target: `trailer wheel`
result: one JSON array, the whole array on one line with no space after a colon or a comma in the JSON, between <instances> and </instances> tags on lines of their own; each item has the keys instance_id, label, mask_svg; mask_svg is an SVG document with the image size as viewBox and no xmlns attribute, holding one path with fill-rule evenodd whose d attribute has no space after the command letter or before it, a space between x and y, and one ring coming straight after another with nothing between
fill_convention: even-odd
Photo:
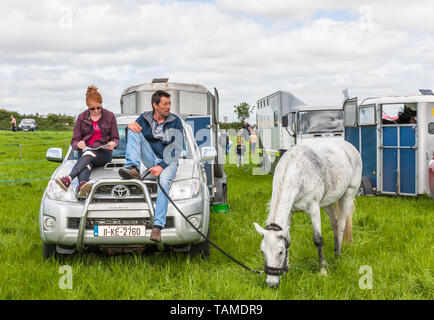
<instances>
[{"instance_id":1,"label":"trailer wheel","mask_svg":"<svg viewBox=\"0 0 434 320\"><path fill-rule=\"evenodd\" d=\"M361 182L361 183L358 193L357 191L357 196L362 196L366 195L373 194L373 186L371 180L367 177L362 177Z\"/></svg>"}]
</instances>

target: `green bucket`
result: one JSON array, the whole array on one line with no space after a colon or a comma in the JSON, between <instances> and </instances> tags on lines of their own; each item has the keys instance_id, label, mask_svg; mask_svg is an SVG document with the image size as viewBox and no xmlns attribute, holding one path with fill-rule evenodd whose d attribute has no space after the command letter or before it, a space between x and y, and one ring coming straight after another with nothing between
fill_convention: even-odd
<instances>
[{"instance_id":1,"label":"green bucket","mask_svg":"<svg viewBox=\"0 0 434 320\"><path fill-rule=\"evenodd\" d=\"M227 213L229 210L229 206L226 202L225 204L216 204L211 206L213 212L216 213Z\"/></svg>"}]
</instances>

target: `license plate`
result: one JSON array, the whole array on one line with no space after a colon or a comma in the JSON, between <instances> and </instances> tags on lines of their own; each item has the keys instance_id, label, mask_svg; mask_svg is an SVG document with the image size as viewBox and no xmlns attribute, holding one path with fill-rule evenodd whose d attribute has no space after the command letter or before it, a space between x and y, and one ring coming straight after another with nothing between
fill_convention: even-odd
<instances>
[{"instance_id":1,"label":"license plate","mask_svg":"<svg viewBox=\"0 0 434 320\"><path fill-rule=\"evenodd\" d=\"M126 225L128 226L94 226L94 236L97 237L145 237L146 228L144 225L136 226L132 226Z\"/></svg>"},{"instance_id":2,"label":"license plate","mask_svg":"<svg viewBox=\"0 0 434 320\"><path fill-rule=\"evenodd\" d=\"M24 129L23 130L23 131L27 131L30 130L26 128Z\"/></svg>"}]
</instances>

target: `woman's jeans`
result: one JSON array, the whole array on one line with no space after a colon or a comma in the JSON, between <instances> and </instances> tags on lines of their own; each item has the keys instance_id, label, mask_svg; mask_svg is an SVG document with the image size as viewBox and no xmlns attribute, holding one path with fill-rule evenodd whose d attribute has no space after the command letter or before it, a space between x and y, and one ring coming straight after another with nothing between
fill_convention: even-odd
<instances>
[{"instance_id":1,"label":"woman's jeans","mask_svg":"<svg viewBox=\"0 0 434 320\"><path fill-rule=\"evenodd\" d=\"M73 168L70 174L71 180L78 176L79 183L83 181L88 181L90 176L91 171L94 166L103 166L112 160L112 152L108 150L101 149L94 151L84 151L86 152L79 151L79 158L77 162Z\"/></svg>"},{"instance_id":2,"label":"woman's jeans","mask_svg":"<svg viewBox=\"0 0 434 320\"><path fill-rule=\"evenodd\" d=\"M140 170L141 162L149 169L157 165L162 160L156 156L150 145L141 132L136 133L131 130L128 130L126 153L126 159L125 168L131 169L133 166ZM164 228L166 221L166 217L168 204L168 200L160 188L158 186L154 221L154 224ZM178 165L176 162L172 162L162 171L159 177L162 188L169 194L170 186L176 174Z\"/></svg>"}]
</instances>

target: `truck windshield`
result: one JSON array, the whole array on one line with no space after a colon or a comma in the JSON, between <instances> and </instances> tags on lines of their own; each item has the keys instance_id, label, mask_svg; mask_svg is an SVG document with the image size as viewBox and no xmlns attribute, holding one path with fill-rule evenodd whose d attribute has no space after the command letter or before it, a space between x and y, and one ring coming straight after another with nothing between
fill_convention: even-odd
<instances>
[{"instance_id":1,"label":"truck windshield","mask_svg":"<svg viewBox=\"0 0 434 320\"><path fill-rule=\"evenodd\" d=\"M128 125L119 125L118 123L119 137L119 146L115 149L113 150L112 157L114 159L121 159L125 158L126 148L127 143L126 138L126 134L125 129ZM185 137L185 130L184 133L184 139L183 150L181 153L181 159L191 159L193 158L192 154L191 149ZM73 150L70 154L68 158L68 160L77 160L78 158L78 151Z\"/></svg>"},{"instance_id":2,"label":"truck windshield","mask_svg":"<svg viewBox=\"0 0 434 320\"><path fill-rule=\"evenodd\" d=\"M112 157L115 158L125 158L126 148L127 143L126 138L126 134L125 129L127 125L118 125L119 135L119 146L115 149L113 151ZM191 151L185 138L185 131L184 134L184 139L183 150L181 153L181 159L188 159L192 158L192 156Z\"/></svg>"},{"instance_id":3,"label":"truck windshield","mask_svg":"<svg viewBox=\"0 0 434 320\"><path fill-rule=\"evenodd\" d=\"M299 112L299 124L298 129L299 133L306 134L322 133L331 132L343 132L344 127L343 116L343 110L317 110L315 111L303 111Z\"/></svg>"}]
</instances>

